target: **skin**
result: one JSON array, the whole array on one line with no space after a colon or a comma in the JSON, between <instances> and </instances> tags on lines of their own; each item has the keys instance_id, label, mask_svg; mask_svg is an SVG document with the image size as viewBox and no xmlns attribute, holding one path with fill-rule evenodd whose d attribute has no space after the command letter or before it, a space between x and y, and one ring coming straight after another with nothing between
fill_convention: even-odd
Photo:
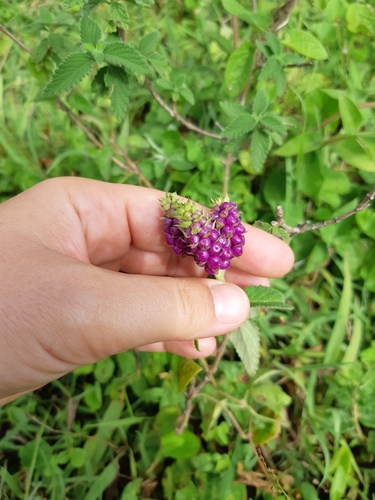
<instances>
[{"instance_id":1,"label":"skin","mask_svg":"<svg viewBox=\"0 0 375 500\"><path fill-rule=\"evenodd\" d=\"M131 349L172 352L187 357L203 357L213 353L216 345L215 337L232 331L245 321L249 313L249 303L241 288L253 284L268 285L268 278L278 277L288 272L293 264L293 255L289 247L280 240L260 230L247 225L246 241L243 257L234 260L226 275L227 284L210 279L190 258L182 259L165 244L159 202L164 192L134 186L118 185L80 178L59 178L43 182L0 205L0 237L2 252L0 262L0 405L39 387L83 365L95 362L110 355ZM200 353L194 348L193 339L200 339Z\"/></svg>"}]
</instances>

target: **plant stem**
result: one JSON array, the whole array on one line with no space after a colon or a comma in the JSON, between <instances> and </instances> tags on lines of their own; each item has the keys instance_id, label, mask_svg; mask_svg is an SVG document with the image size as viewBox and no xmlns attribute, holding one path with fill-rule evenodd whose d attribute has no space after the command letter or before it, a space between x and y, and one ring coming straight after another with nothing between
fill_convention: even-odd
<instances>
[{"instance_id":1,"label":"plant stem","mask_svg":"<svg viewBox=\"0 0 375 500\"><path fill-rule=\"evenodd\" d=\"M163 109L173 118L177 121L184 125L188 129L194 131L202 135L216 139L221 140L225 140L221 135L202 129L191 122L179 115L176 109L172 109L163 99L152 86L150 80L146 78L144 86L148 89L154 98Z\"/></svg>"},{"instance_id":2,"label":"plant stem","mask_svg":"<svg viewBox=\"0 0 375 500\"><path fill-rule=\"evenodd\" d=\"M276 209L276 221L271 222L271 225L275 227L280 227L284 229L288 232L291 237L297 234L301 234L305 232L319 229L335 223L338 223L347 218L359 212L364 210L369 207L371 202L375 199L375 185L366 195L360 203L353 209L337 217L328 220L313 224L309 224L309 221L299 224L295 227L290 226L286 224L283 218L283 210L280 204Z\"/></svg>"}]
</instances>

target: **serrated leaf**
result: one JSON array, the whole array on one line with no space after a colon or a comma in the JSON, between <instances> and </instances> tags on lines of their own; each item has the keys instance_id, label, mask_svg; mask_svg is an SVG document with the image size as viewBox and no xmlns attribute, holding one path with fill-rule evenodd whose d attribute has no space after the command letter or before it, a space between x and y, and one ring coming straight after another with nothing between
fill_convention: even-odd
<instances>
[{"instance_id":1,"label":"serrated leaf","mask_svg":"<svg viewBox=\"0 0 375 500\"><path fill-rule=\"evenodd\" d=\"M48 39L43 39L35 49L33 54L34 56L34 60L37 64L41 62L47 54L49 46Z\"/></svg>"},{"instance_id":2,"label":"serrated leaf","mask_svg":"<svg viewBox=\"0 0 375 500\"><path fill-rule=\"evenodd\" d=\"M259 75L259 80L268 80L268 79L276 77L279 72L283 71L282 66L278 60L273 57L270 57L262 68Z\"/></svg>"},{"instance_id":3,"label":"serrated leaf","mask_svg":"<svg viewBox=\"0 0 375 500\"><path fill-rule=\"evenodd\" d=\"M179 93L186 101L192 105L196 104L195 103L195 99L193 94L190 89L186 88L181 88L183 89L179 89Z\"/></svg>"},{"instance_id":4,"label":"serrated leaf","mask_svg":"<svg viewBox=\"0 0 375 500\"><path fill-rule=\"evenodd\" d=\"M251 152L253 167L254 171L259 173L261 171L272 145L272 141L269 135L263 131L258 128L254 131L252 136L251 143Z\"/></svg>"},{"instance_id":5,"label":"serrated leaf","mask_svg":"<svg viewBox=\"0 0 375 500\"><path fill-rule=\"evenodd\" d=\"M115 115L117 120L120 122L125 116L129 99L130 90L129 89L129 79L126 71L122 68L116 66L108 65L108 72L105 77L105 81L108 87L112 87L112 91L110 95L111 102L111 106L110 111Z\"/></svg>"},{"instance_id":6,"label":"serrated leaf","mask_svg":"<svg viewBox=\"0 0 375 500\"><path fill-rule=\"evenodd\" d=\"M226 127L222 133L223 137L236 138L248 133L253 130L256 124L256 121L250 114L246 113L242 114L236 118Z\"/></svg>"},{"instance_id":7,"label":"serrated leaf","mask_svg":"<svg viewBox=\"0 0 375 500\"><path fill-rule=\"evenodd\" d=\"M152 65L155 69L159 75L164 76L168 69L168 64L166 59L162 55L155 53L153 53L147 56L148 61L152 64Z\"/></svg>"},{"instance_id":8,"label":"serrated leaf","mask_svg":"<svg viewBox=\"0 0 375 500\"><path fill-rule=\"evenodd\" d=\"M110 13L114 21L118 22L119 23L121 28L125 29L125 30L129 28L129 24L130 20L126 7L123 3L117 2L112 2L110 6Z\"/></svg>"},{"instance_id":9,"label":"serrated leaf","mask_svg":"<svg viewBox=\"0 0 375 500\"><path fill-rule=\"evenodd\" d=\"M196 362L191 359L185 358L181 358L178 363L177 369L178 385L178 391L181 392L190 382L202 369Z\"/></svg>"},{"instance_id":10,"label":"serrated leaf","mask_svg":"<svg viewBox=\"0 0 375 500\"><path fill-rule=\"evenodd\" d=\"M100 40L102 35L101 29L97 23L87 16L83 16L81 20L80 27L80 34L81 42L91 44L95 47Z\"/></svg>"},{"instance_id":11,"label":"serrated leaf","mask_svg":"<svg viewBox=\"0 0 375 500\"><path fill-rule=\"evenodd\" d=\"M276 36L270 31L268 33L267 31L266 37L267 43L270 48L275 55L279 55L281 53L282 47L280 42Z\"/></svg>"},{"instance_id":12,"label":"serrated leaf","mask_svg":"<svg viewBox=\"0 0 375 500\"><path fill-rule=\"evenodd\" d=\"M249 319L244 323L230 335L230 340L234 347L243 364L247 372L251 377L257 371L259 364L259 360L260 354L259 350L260 342L260 334L258 329L250 319Z\"/></svg>"},{"instance_id":13,"label":"serrated leaf","mask_svg":"<svg viewBox=\"0 0 375 500\"><path fill-rule=\"evenodd\" d=\"M148 66L145 57L137 51L137 50L122 42L113 42L105 45L103 52L104 56L104 60L112 64L119 65L124 67L128 70L132 72L143 74L148 73Z\"/></svg>"},{"instance_id":14,"label":"serrated leaf","mask_svg":"<svg viewBox=\"0 0 375 500\"><path fill-rule=\"evenodd\" d=\"M293 309L293 307L285 303L285 298L283 294L277 290L264 286L261 285L257 286L250 286L244 289L244 290L248 297L251 305L251 307L256 307L289 310Z\"/></svg>"},{"instance_id":15,"label":"serrated leaf","mask_svg":"<svg viewBox=\"0 0 375 500\"><path fill-rule=\"evenodd\" d=\"M238 103L236 102L230 102L220 101L220 106L222 110L223 110L225 114L232 118L235 118L241 115L246 113L246 112L245 108Z\"/></svg>"},{"instance_id":16,"label":"serrated leaf","mask_svg":"<svg viewBox=\"0 0 375 500\"><path fill-rule=\"evenodd\" d=\"M93 59L87 54L76 52L71 54L65 59L60 64L53 74L50 82L43 91L43 97L51 97L53 96L69 90L82 80L85 76L89 75L93 67L94 63Z\"/></svg>"},{"instance_id":17,"label":"serrated leaf","mask_svg":"<svg viewBox=\"0 0 375 500\"><path fill-rule=\"evenodd\" d=\"M174 88L174 87L173 83L165 79L157 79L155 83L160 87L163 89L168 90L173 90Z\"/></svg>"},{"instance_id":18,"label":"serrated leaf","mask_svg":"<svg viewBox=\"0 0 375 500\"><path fill-rule=\"evenodd\" d=\"M260 221L255 221L252 226L260 229L283 240L286 244L290 244L290 236L287 230L284 229L280 227L276 227L266 222Z\"/></svg>"},{"instance_id":19,"label":"serrated leaf","mask_svg":"<svg viewBox=\"0 0 375 500\"><path fill-rule=\"evenodd\" d=\"M274 132L281 134L285 134L286 132L285 128L280 118L275 114L271 112L267 113L266 113L261 117L260 122L263 126L269 129Z\"/></svg>"},{"instance_id":20,"label":"serrated leaf","mask_svg":"<svg viewBox=\"0 0 375 500\"><path fill-rule=\"evenodd\" d=\"M235 139L230 140L224 147L224 152L229 153L238 153L238 152L241 148L247 139L247 136L244 135L239 137Z\"/></svg>"},{"instance_id":21,"label":"serrated leaf","mask_svg":"<svg viewBox=\"0 0 375 500\"><path fill-rule=\"evenodd\" d=\"M280 72L278 72L275 76L276 84L277 88L277 92L278 96L281 96L283 93L285 89L286 83L287 81L285 72L283 68L281 68Z\"/></svg>"},{"instance_id":22,"label":"serrated leaf","mask_svg":"<svg viewBox=\"0 0 375 500\"><path fill-rule=\"evenodd\" d=\"M145 55L152 53L155 49L157 45L159 38L159 34L156 30L144 36L139 42L138 47L141 53Z\"/></svg>"},{"instance_id":23,"label":"serrated leaf","mask_svg":"<svg viewBox=\"0 0 375 500\"><path fill-rule=\"evenodd\" d=\"M91 88L93 92L94 92L96 96L100 96L104 95L107 91L107 87L105 82L105 78L107 74L108 69L108 65L107 67L100 68L97 72L94 78L91 83Z\"/></svg>"},{"instance_id":24,"label":"serrated leaf","mask_svg":"<svg viewBox=\"0 0 375 500\"><path fill-rule=\"evenodd\" d=\"M261 89L262 90L258 91L254 99L253 106L253 113L258 116L263 114L266 110L268 106L268 100L266 95L264 91Z\"/></svg>"},{"instance_id":25,"label":"serrated leaf","mask_svg":"<svg viewBox=\"0 0 375 500\"><path fill-rule=\"evenodd\" d=\"M272 53L268 46L261 43L260 41L256 40L256 46L260 51L266 58L267 59L271 57L272 55Z\"/></svg>"},{"instance_id":26,"label":"serrated leaf","mask_svg":"<svg viewBox=\"0 0 375 500\"><path fill-rule=\"evenodd\" d=\"M85 0L64 0L63 3L63 7L68 8L72 8L78 5L85 3Z\"/></svg>"},{"instance_id":27,"label":"serrated leaf","mask_svg":"<svg viewBox=\"0 0 375 500\"><path fill-rule=\"evenodd\" d=\"M283 44L294 50L299 53L309 58L319 60L324 60L328 58L328 54L323 46L310 32L297 29L290 29L285 35L283 42Z\"/></svg>"},{"instance_id":28,"label":"serrated leaf","mask_svg":"<svg viewBox=\"0 0 375 500\"><path fill-rule=\"evenodd\" d=\"M245 42L233 52L229 58L225 71L224 78L225 87L228 94L233 97L237 96L244 88L248 79L251 70L255 49L249 42Z\"/></svg>"},{"instance_id":29,"label":"serrated leaf","mask_svg":"<svg viewBox=\"0 0 375 500\"><path fill-rule=\"evenodd\" d=\"M43 24L48 25L53 24L54 20L53 17L49 11L48 8L44 7L40 7L39 12L39 16L40 20Z\"/></svg>"}]
</instances>

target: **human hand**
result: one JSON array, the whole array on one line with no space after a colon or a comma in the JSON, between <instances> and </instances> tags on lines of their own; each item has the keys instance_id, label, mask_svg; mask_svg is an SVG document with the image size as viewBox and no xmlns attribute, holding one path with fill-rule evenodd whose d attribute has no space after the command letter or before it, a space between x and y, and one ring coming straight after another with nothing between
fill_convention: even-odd
<instances>
[{"instance_id":1,"label":"human hand","mask_svg":"<svg viewBox=\"0 0 375 500\"><path fill-rule=\"evenodd\" d=\"M243 257L234 260L226 274L227 284L206 278L206 274L190 258L181 259L165 244L159 202L165 193L135 186L110 184L81 178L58 178L41 183L0 205L0 237L2 252L0 263L0 404L41 386L80 366L132 348L154 351L167 351L190 357L207 356L214 351L216 343L214 337L232 331L245 321L249 312L248 298L239 287L269 283L267 278L278 277L289 271L293 263L293 253L281 240L248 225ZM200 339L200 353L194 347L193 339Z\"/></svg>"}]
</instances>

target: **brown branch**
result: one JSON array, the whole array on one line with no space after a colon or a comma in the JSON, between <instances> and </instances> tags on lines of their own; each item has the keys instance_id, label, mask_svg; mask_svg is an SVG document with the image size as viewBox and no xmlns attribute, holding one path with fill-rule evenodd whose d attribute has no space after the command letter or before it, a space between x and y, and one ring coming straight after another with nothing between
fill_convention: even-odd
<instances>
[{"instance_id":1,"label":"brown branch","mask_svg":"<svg viewBox=\"0 0 375 500\"><path fill-rule=\"evenodd\" d=\"M275 33L286 25L289 21L294 9L297 4L297 0L287 0L281 7L274 10L273 15L273 22L271 30L274 34Z\"/></svg>"},{"instance_id":2,"label":"brown branch","mask_svg":"<svg viewBox=\"0 0 375 500\"><path fill-rule=\"evenodd\" d=\"M121 168L131 174L136 175L142 183L148 187L153 188L152 184L145 178L134 161L130 159L130 158L125 151L118 147L120 153L124 158L126 163L119 160L116 156L112 156L111 160ZM81 121L63 102L60 97L57 97L57 101L61 109L68 114L70 118L85 134L90 141L99 149L103 149L103 145L99 140ZM32 52L0 23L0 31L2 32L10 38L26 52L31 54ZM115 148L112 143L112 148L116 149L118 148Z\"/></svg>"},{"instance_id":3,"label":"brown branch","mask_svg":"<svg viewBox=\"0 0 375 500\"><path fill-rule=\"evenodd\" d=\"M238 47L239 43L238 24L238 18L235 16L234 15L232 19L233 35L233 45L235 51Z\"/></svg>"},{"instance_id":4,"label":"brown branch","mask_svg":"<svg viewBox=\"0 0 375 500\"><path fill-rule=\"evenodd\" d=\"M32 51L27 47L10 32L1 24L0 25L0 31L2 32L15 42L17 45L21 47L23 51L27 52L32 55Z\"/></svg>"},{"instance_id":5,"label":"brown branch","mask_svg":"<svg viewBox=\"0 0 375 500\"><path fill-rule=\"evenodd\" d=\"M336 113L322 122L319 126L315 127L314 130L318 130L319 128L323 128L329 124L335 121L340 119L341 115L340 113ZM375 108L375 102L368 102L370 103L366 103L358 104L357 107L358 109Z\"/></svg>"},{"instance_id":6,"label":"brown branch","mask_svg":"<svg viewBox=\"0 0 375 500\"><path fill-rule=\"evenodd\" d=\"M276 221L271 222L271 225L275 227L280 227L284 229L288 232L291 237L297 234L301 234L308 231L313 231L332 224L341 222L343 220L359 212L364 210L369 207L371 202L375 199L375 185L366 195L360 203L353 209L337 217L328 220L313 224L310 224L309 221L299 224L295 227L290 226L286 224L283 218L283 211L282 206L278 206L275 211L276 215Z\"/></svg>"},{"instance_id":7,"label":"brown branch","mask_svg":"<svg viewBox=\"0 0 375 500\"><path fill-rule=\"evenodd\" d=\"M152 86L150 80L146 78L144 86L148 89L154 98L163 109L173 118L177 121L184 125L188 129L194 131L202 135L216 139L221 140L225 140L222 136L218 134L210 132L199 127L179 115L176 109L172 109L162 98L156 91Z\"/></svg>"},{"instance_id":8,"label":"brown branch","mask_svg":"<svg viewBox=\"0 0 375 500\"><path fill-rule=\"evenodd\" d=\"M153 188L152 184L143 176L135 162L131 160L125 151L113 142L110 143L111 147L124 157L126 163L120 161L117 157L113 155L110 159L121 168L131 174L137 176L142 183L148 187ZM58 96L57 101L61 109L66 112L72 121L84 132L87 137L97 148L102 150L104 146L90 130L86 126L63 102Z\"/></svg>"},{"instance_id":9,"label":"brown branch","mask_svg":"<svg viewBox=\"0 0 375 500\"><path fill-rule=\"evenodd\" d=\"M223 337L221 342L219 346L214 360L212 364L202 380L196 387L194 384L194 379L190 384L187 393L185 394L185 398L186 402L184 411L179 420L180 422L179 426L176 428L176 432L179 436L182 433L188 424L191 413L193 409L193 405L192 401L201 391L205 385L209 382L212 377L216 372L218 368L219 363L224 354L229 337L230 333L223 336Z\"/></svg>"}]
</instances>

